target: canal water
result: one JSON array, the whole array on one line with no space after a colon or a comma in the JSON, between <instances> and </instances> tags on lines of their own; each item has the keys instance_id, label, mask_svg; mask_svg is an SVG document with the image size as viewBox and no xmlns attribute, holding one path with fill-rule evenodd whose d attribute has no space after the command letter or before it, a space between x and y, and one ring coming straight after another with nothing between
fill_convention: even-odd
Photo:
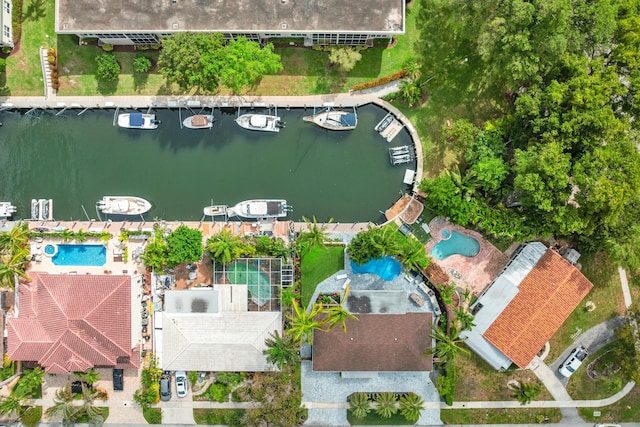
<instances>
[{"instance_id":1,"label":"canal water","mask_svg":"<svg viewBox=\"0 0 640 427\"><path fill-rule=\"evenodd\" d=\"M314 215L322 222L333 216L336 222L381 221L381 213L398 199L399 193L408 189L402 182L406 168L415 169L415 163L393 166L389 162L388 147L412 144L408 132L404 130L389 144L372 129L387 112L373 104L358 108L359 124L354 131L335 132L324 130L302 120L312 109L277 109L287 126L278 133L254 132L242 129L234 121L238 111L229 109L215 109L216 122L211 130L180 129L179 110L158 110L154 112L162 123L157 130L129 130L113 126L114 110L90 110L79 116L79 110L67 110L57 117L54 110L37 110L26 115L24 111L0 111L0 201L12 201L18 208L17 218L28 218L30 214L30 199L53 199L53 212L55 220L85 220L84 207L91 219L98 219L94 203L104 195L130 195L145 198L154 205L144 219L201 220L203 207L212 203L232 205L243 200L259 198L286 199L294 209L288 218L296 220ZM182 109L183 118L193 113Z\"/></svg>"}]
</instances>

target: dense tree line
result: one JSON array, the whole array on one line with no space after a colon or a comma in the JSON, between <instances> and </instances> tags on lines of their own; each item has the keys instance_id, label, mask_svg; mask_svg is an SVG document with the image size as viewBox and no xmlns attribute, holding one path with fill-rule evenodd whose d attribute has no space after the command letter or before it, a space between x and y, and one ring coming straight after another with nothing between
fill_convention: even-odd
<instances>
[{"instance_id":1,"label":"dense tree line","mask_svg":"<svg viewBox=\"0 0 640 427\"><path fill-rule=\"evenodd\" d=\"M638 152L638 88L640 81L640 2L636 0L505 0L501 1L423 0L419 11L421 60L424 73L433 78L432 84L445 81L464 67L473 66L475 71L469 87L460 89L484 92L497 90L509 100L503 116L485 124L456 120L443 134L460 152L458 167L422 184L429 207L463 225L473 225L492 235L524 239L536 236L573 237L588 249L607 248L618 261L635 270L640 269L640 258L635 250L640 242L640 156Z\"/></svg>"}]
</instances>

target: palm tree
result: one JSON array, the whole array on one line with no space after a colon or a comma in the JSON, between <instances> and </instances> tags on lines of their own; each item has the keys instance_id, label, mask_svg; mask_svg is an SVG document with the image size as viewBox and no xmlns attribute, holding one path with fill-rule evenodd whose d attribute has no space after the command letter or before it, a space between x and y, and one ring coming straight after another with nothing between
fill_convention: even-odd
<instances>
[{"instance_id":1,"label":"palm tree","mask_svg":"<svg viewBox=\"0 0 640 427\"><path fill-rule=\"evenodd\" d=\"M319 314L323 312L323 306L321 303L317 304L313 304L309 312L301 307L295 298L293 302L294 315L289 317L291 325L287 333L290 333L296 343L300 343L304 340L309 344L311 344L313 331L317 329L322 329L324 323L316 319Z\"/></svg>"},{"instance_id":2,"label":"palm tree","mask_svg":"<svg viewBox=\"0 0 640 427\"><path fill-rule=\"evenodd\" d=\"M326 315L325 322L328 326L328 330L333 329L336 325L340 324L342 327L344 333L346 334L347 330L346 325L346 320L349 319L358 320L358 318L354 315L344 308L350 289L351 288L347 285L342 296L338 305L327 308L324 312Z\"/></svg>"},{"instance_id":3,"label":"palm tree","mask_svg":"<svg viewBox=\"0 0 640 427\"><path fill-rule=\"evenodd\" d=\"M0 402L0 414L4 415L8 415L14 413L19 418L23 412L23 406L27 397L26 395L12 390L9 395L3 398Z\"/></svg>"},{"instance_id":4,"label":"palm tree","mask_svg":"<svg viewBox=\"0 0 640 427\"><path fill-rule=\"evenodd\" d=\"M16 225L9 231L0 233L0 254L9 254L20 255L27 259L29 252L29 231L28 226L25 222L20 224Z\"/></svg>"},{"instance_id":5,"label":"palm tree","mask_svg":"<svg viewBox=\"0 0 640 427\"><path fill-rule=\"evenodd\" d=\"M422 408L424 410L424 401L422 397L414 393L409 393L402 396L399 401L400 405L400 412L406 419L412 423L417 422L420 417Z\"/></svg>"},{"instance_id":6,"label":"palm tree","mask_svg":"<svg viewBox=\"0 0 640 427\"><path fill-rule=\"evenodd\" d=\"M375 249L380 251L384 255L396 255L400 252L400 248L398 242L395 238L396 228L387 225L380 228L371 229L368 234L370 243Z\"/></svg>"},{"instance_id":7,"label":"palm tree","mask_svg":"<svg viewBox=\"0 0 640 427\"><path fill-rule=\"evenodd\" d=\"M425 248L421 242L414 238L409 236L407 239L405 244L400 248L400 255L402 262L408 269L418 271L424 271L428 266L430 262L429 258L427 256Z\"/></svg>"},{"instance_id":8,"label":"palm tree","mask_svg":"<svg viewBox=\"0 0 640 427\"><path fill-rule=\"evenodd\" d=\"M304 252L308 252L314 247L325 248L325 241L328 239L326 230L328 225L333 222L333 218L330 218L326 224L320 226L315 216L313 216L313 222L306 217L304 215L302 218L306 224L308 231L301 232L297 240L300 244L304 246Z\"/></svg>"},{"instance_id":9,"label":"palm tree","mask_svg":"<svg viewBox=\"0 0 640 427\"><path fill-rule=\"evenodd\" d=\"M17 387L23 391L26 396L33 396L39 394L42 385L44 381L45 372L39 367L34 368L34 369L26 371L22 376L19 382Z\"/></svg>"},{"instance_id":10,"label":"palm tree","mask_svg":"<svg viewBox=\"0 0 640 427\"><path fill-rule=\"evenodd\" d=\"M94 405L95 400L96 400L100 393L82 384L82 396L83 402L78 411L78 415L86 415L89 420L93 420L99 422L102 418L102 410Z\"/></svg>"},{"instance_id":11,"label":"palm tree","mask_svg":"<svg viewBox=\"0 0 640 427\"><path fill-rule=\"evenodd\" d=\"M61 232L60 236L63 240L63 242L65 242L69 241L74 238L75 234L74 232L68 229L66 229Z\"/></svg>"},{"instance_id":12,"label":"palm tree","mask_svg":"<svg viewBox=\"0 0 640 427\"><path fill-rule=\"evenodd\" d=\"M62 416L63 425L69 425L69 423L73 423L76 417L79 413L79 408L73 404L73 395L71 391L69 383L56 391L54 397L54 405L48 408L45 413L48 418L52 418L58 416Z\"/></svg>"},{"instance_id":13,"label":"palm tree","mask_svg":"<svg viewBox=\"0 0 640 427\"><path fill-rule=\"evenodd\" d=\"M206 249L212 259L217 262L225 265L247 253L246 245L241 238L232 234L230 230L225 229L209 238L206 244Z\"/></svg>"},{"instance_id":14,"label":"palm tree","mask_svg":"<svg viewBox=\"0 0 640 427\"><path fill-rule=\"evenodd\" d=\"M0 285L8 288L14 291L16 277L20 277L29 280L29 278L25 272L27 261L21 254L4 254L0 256Z\"/></svg>"},{"instance_id":15,"label":"palm tree","mask_svg":"<svg viewBox=\"0 0 640 427\"><path fill-rule=\"evenodd\" d=\"M517 385L510 385L510 387L515 393L511 396L518 400L522 405L525 405L536 399L541 391L541 387L538 385L530 383L524 383L519 381Z\"/></svg>"},{"instance_id":16,"label":"palm tree","mask_svg":"<svg viewBox=\"0 0 640 427\"><path fill-rule=\"evenodd\" d=\"M276 333L270 333L270 338L265 339L265 343L268 348L262 352L267 356L267 361L281 369L286 364L290 364L297 363L300 358L298 351L297 344L290 335L286 333L281 337L277 331L273 331Z\"/></svg>"},{"instance_id":17,"label":"palm tree","mask_svg":"<svg viewBox=\"0 0 640 427\"><path fill-rule=\"evenodd\" d=\"M456 311L455 309L456 320L459 322L461 331L467 330L471 330L476 325L473 323L474 317L472 314L467 312L463 307L459 307Z\"/></svg>"},{"instance_id":18,"label":"palm tree","mask_svg":"<svg viewBox=\"0 0 640 427\"><path fill-rule=\"evenodd\" d=\"M362 392L356 392L351 395L349 399L349 409L352 413L355 418L361 419L365 417L370 412L371 408L371 403L367 394Z\"/></svg>"},{"instance_id":19,"label":"palm tree","mask_svg":"<svg viewBox=\"0 0 640 427\"><path fill-rule=\"evenodd\" d=\"M96 371L93 367L91 368L85 372L74 372L74 373L77 377L85 382L90 385L92 385L100 380L100 372Z\"/></svg>"},{"instance_id":20,"label":"palm tree","mask_svg":"<svg viewBox=\"0 0 640 427\"><path fill-rule=\"evenodd\" d=\"M378 393L375 398L376 406L375 412L382 418L389 418L398 412L398 403L395 394L390 392L384 392L382 393Z\"/></svg>"},{"instance_id":21,"label":"palm tree","mask_svg":"<svg viewBox=\"0 0 640 427\"><path fill-rule=\"evenodd\" d=\"M430 355L438 357L441 362L447 362L454 359L458 352L468 355L470 354L469 350L460 345L467 339L462 339L460 338L456 329L452 327L449 334L436 325L433 325L433 332L429 335L437 341L435 348L430 350Z\"/></svg>"},{"instance_id":22,"label":"palm tree","mask_svg":"<svg viewBox=\"0 0 640 427\"><path fill-rule=\"evenodd\" d=\"M75 240L79 242L83 242L87 240L88 233L81 229L80 229L76 232L75 233Z\"/></svg>"}]
</instances>

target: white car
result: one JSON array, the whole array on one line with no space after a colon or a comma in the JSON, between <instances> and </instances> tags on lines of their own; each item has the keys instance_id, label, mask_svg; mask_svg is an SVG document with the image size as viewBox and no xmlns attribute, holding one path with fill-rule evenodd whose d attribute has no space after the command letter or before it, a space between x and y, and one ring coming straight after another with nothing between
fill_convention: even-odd
<instances>
[{"instance_id":1,"label":"white car","mask_svg":"<svg viewBox=\"0 0 640 427\"><path fill-rule=\"evenodd\" d=\"M588 355L587 350L582 346L573 349L567 358L559 367L559 373L563 376L567 378L571 376L581 365Z\"/></svg>"},{"instance_id":2,"label":"white car","mask_svg":"<svg viewBox=\"0 0 640 427\"><path fill-rule=\"evenodd\" d=\"M176 371L175 375L176 383L176 392L177 396L181 398L186 396L187 394L187 381L188 381L186 372L184 371Z\"/></svg>"}]
</instances>

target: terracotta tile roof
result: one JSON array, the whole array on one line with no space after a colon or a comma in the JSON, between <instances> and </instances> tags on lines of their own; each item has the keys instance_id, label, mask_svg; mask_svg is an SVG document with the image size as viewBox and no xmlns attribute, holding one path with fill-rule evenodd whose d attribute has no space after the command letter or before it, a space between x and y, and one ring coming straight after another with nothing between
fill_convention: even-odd
<instances>
[{"instance_id":1,"label":"terracotta tile roof","mask_svg":"<svg viewBox=\"0 0 640 427\"><path fill-rule=\"evenodd\" d=\"M129 276L107 275L59 275L31 272L31 282L21 282L19 287L18 304L19 317L7 319L8 341L8 357L13 360L36 361L50 373L64 373L84 370L96 366L139 367L139 357L131 342L131 280Z\"/></svg>"},{"instance_id":2,"label":"terracotta tile roof","mask_svg":"<svg viewBox=\"0 0 640 427\"><path fill-rule=\"evenodd\" d=\"M315 330L313 338L313 371L432 371L432 359L422 355L430 347L432 340L430 336L432 321L431 313L407 313L405 314L358 314L358 320L347 320L347 331L345 335L340 324L329 332Z\"/></svg>"},{"instance_id":3,"label":"terracotta tile roof","mask_svg":"<svg viewBox=\"0 0 640 427\"><path fill-rule=\"evenodd\" d=\"M553 335L592 288L593 284L578 270L553 250L548 249L543 256L519 286L518 293L482 336L521 368L525 368Z\"/></svg>"}]
</instances>

